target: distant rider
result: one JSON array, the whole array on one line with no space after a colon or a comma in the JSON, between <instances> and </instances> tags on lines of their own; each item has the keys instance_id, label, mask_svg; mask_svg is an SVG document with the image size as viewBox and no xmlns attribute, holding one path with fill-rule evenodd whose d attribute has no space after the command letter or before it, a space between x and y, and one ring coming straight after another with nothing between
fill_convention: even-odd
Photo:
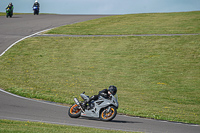
<instances>
[{"instance_id":1,"label":"distant rider","mask_svg":"<svg viewBox=\"0 0 200 133\"><path fill-rule=\"evenodd\" d=\"M98 100L99 96L101 96L105 98L109 98L112 93L113 97L117 92L117 87L116 87L112 85L111 86L110 85L108 89L103 89L101 92L100 90L98 95L94 95L90 97L88 101L85 100L82 105L83 109L85 109L87 104L88 103L93 100Z\"/></svg>"},{"instance_id":2,"label":"distant rider","mask_svg":"<svg viewBox=\"0 0 200 133\"><path fill-rule=\"evenodd\" d=\"M38 11L40 6L40 5L37 0L36 0L33 6L34 7L38 7Z\"/></svg>"},{"instance_id":3,"label":"distant rider","mask_svg":"<svg viewBox=\"0 0 200 133\"><path fill-rule=\"evenodd\" d=\"M12 3L8 3L10 4L5 8L8 9L8 8L11 9L11 13L13 14L13 11L14 7Z\"/></svg>"}]
</instances>

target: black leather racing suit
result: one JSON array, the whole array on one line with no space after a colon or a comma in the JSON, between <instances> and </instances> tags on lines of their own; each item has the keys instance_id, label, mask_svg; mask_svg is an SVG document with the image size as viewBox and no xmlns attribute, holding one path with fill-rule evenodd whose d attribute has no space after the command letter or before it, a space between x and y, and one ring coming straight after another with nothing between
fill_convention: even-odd
<instances>
[{"instance_id":1,"label":"black leather racing suit","mask_svg":"<svg viewBox=\"0 0 200 133\"><path fill-rule=\"evenodd\" d=\"M105 98L109 98L108 90L107 89L103 89L101 92L100 90L98 95L94 95L89 98L89 101L84 101L83 104L84 109L85 108L87 103L88 103L93 100L97 100L99 96L101 96Z\"/></svg>"}]
</instances>

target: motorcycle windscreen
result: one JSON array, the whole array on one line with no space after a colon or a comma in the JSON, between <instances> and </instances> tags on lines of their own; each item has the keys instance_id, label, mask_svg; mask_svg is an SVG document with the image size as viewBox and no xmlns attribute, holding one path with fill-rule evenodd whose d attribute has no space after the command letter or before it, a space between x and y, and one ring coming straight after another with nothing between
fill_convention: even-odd
<instances>
[{"instance_id":1,"label":"motorcycle windscreen","mask_svg":"<svg viewBox=\"0 0 200 133\"><path fill-rule=\"evenodd\" d=\"M115 96L114 96L117 101L118 101L118 95L116 93Z\"/></svg>"}]
</instances>

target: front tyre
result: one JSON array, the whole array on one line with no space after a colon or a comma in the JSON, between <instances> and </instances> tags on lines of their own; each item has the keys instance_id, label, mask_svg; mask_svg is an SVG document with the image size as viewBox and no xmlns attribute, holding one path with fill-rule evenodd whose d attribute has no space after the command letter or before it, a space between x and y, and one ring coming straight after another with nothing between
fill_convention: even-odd
<instances>
[{"instance_id":1,"label":"front tyre","mask_svg":"<svg viewBox=\"0 0 200 133\"><path fill-rule=\"evenodd\" d=\"M115 118L115 117L117 113L116 107L112 106L111 107L109 112L108 113L106 107L105 109L101 111L100 115L100 119L104 121L110 121Z\"/></svg>"},{"instance_id":2,"label":"front tyre","mask_svg":"<svg viewBox=\"0 0 200 133\"><path fill-rule=\"evenodd\" d=\"M77 104L75 104L71 106L68 111L68 115L72 118L77 118L81 116L81 108L80 110Z\"/></svg>"}]
</instances>

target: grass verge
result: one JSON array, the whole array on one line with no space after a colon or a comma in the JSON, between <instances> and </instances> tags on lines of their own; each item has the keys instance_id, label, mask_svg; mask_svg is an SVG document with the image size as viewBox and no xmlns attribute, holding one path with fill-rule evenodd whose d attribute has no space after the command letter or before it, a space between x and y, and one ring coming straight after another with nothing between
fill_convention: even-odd
<instances>
[{"instance_id":1,"label":"grass verge","mask_svg":"<svg viewBox=\"0 0 200 133\"><path fill-rule=\"evenodd\" d=\"M118 112L130 115L181 122L200 124L200 87L199 79L200 75L199 63L200 57L200 38L197 34L196 36L148 37L88 37L84 38L54 37L38 37L30 38L20 42L2 56L0 60L0 86L10 92L23 96L33 98L43 99L51 101L72 104L73 102L73 97L78 97L84 91L90 96L96 94L102 89L112 84L118 86L119 104Z\"/></svg>"},{"instance_id":2,"label":"grass verge","mask_svg":"<svg viewBox=\"0 0 200 133\"><path fill-rule=\"evenodd\" d=\"M116 35L137 34L183 34L196 33L200 33L200 11L196 11L194 12L190 12L168 13L157 13L139 14L117 15L109 17L101 18L84 22L64 26L53 29L45 33L50 34L58 34L91 35Z\"/></svg>"},{"instance_id":3,"label":"grass verge","mask_svg":"<svg viewBox=\"0 0 200 133\"><path fill-rule=\"evenodd\" d=\"M6 16L6 13L0 12L0 16ZM17 15L24 14L26 13L15 13L12 15Z\"/></svg>"},{"instance_id":4,"label":"grass verge","mask_svg":"<svg viewBox=\"0 0 200 133\"><path fill-rule=\"evenodd\" d=\"M20 121L4 120L0 120L0 132L5 133L28 133L48 133L74 133L78 132L85 133L120 133L125 133L124 131L108 130L99 129L95 128L81 127L70 126L62 125L48 124L40 122L28 122L30 121L24 122Z\"/></svg>"},{"instance_id":5,"label":"grass verge","mask_svg":"<svg viewBox=\"0 0 200 133\"><path fill-rule=\"evenodd\" d=\"M0 16L3 16L7 14L5 13L0 12Z\"/></svg>"}]
</instances>

